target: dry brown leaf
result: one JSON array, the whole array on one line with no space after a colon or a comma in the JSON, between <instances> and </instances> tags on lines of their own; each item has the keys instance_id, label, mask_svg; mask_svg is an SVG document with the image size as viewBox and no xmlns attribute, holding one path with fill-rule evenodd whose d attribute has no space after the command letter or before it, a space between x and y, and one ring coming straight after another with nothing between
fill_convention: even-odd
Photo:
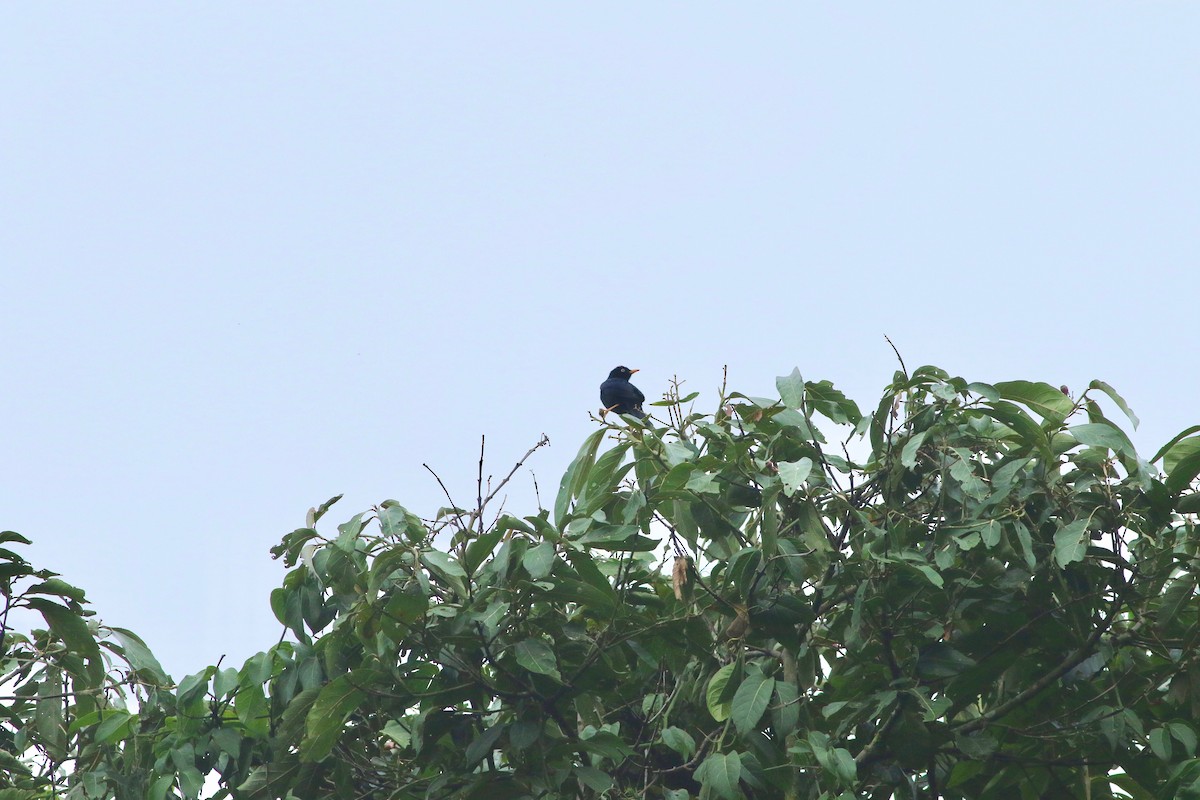
<instances>
[{"instance_id":1,"label":"dry brown leaf","mask_svg":"<svg viewBox=\"0 0 1200 800\"><path fill-rule=\"evenodd\" d=\"M674 561L672 573L672 581L675 595L678 601L683 601L683 591L687 584L688 569L691 561L686 557L679 556Z\"/></svg>"}]
</instances>

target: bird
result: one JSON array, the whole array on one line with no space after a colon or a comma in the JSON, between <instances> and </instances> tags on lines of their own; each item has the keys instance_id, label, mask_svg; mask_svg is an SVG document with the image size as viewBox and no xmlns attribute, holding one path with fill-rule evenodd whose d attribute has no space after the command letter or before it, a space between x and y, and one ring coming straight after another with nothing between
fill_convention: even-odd
<instances>
[{"instance_id":1,"label":"bird","mask_svg":"<svg viewBox=\"0 0 1200 800\"><path fill-rule=\"evenodd\" d=\"M600 385L600 397L605 412L614 411L619 414L626 414L641 419L647 415L641 408L645 398L642 392L635 386L630 383L630 378L638 369L630 369L624 366L618 366L611 370L607 379Z\"/></svg>"}]
</instances>

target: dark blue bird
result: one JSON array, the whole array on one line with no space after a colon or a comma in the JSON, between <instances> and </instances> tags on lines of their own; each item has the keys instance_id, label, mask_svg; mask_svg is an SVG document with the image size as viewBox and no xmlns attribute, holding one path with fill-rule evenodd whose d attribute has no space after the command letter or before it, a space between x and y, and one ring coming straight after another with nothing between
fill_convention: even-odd
<instances>
[{"instance_id":1,"label":"dark blue bird","mask_svg":"<svg viewBox=\"0 0 1200 800\"><path fill-rule=\"evenodd\" d=\"M639 370L632 370L624 366L618 366L609 373L608 379L601 384L600 395L604 411L614 411L619 414L626 414L639 418L645 418L646 414L641 408L645 398L642 392L635 386L630 383L630 377Z\"/></svg>"}]
</instances>

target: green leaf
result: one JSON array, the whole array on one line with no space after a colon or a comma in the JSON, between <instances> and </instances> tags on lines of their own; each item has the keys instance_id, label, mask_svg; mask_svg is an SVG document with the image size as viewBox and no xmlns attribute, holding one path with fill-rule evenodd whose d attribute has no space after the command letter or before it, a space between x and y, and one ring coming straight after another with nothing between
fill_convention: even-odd
<instances>
[{"instance_id":1,"label":"green leaf","mask_svg":"<svg viewBox=\"0 0 1200 800\"><path fill-rule=\"evenodd\" d=\"M558 486L558 497L554 502L554 526L561 531L566 523L566 514L570 509L572 500L577 497L587 480L602 440L608 428L600 428L584 440L579 452L566 470Z\"/></svg>"},{"instance_id":2,"label":"green leaf","mask_svg":"<svg viewBox=\"0 0 1200 800\"><path fill-rule=\"evenodd\" d=\"M602 794L612 788L614 784L614 779L605 773L595 767L577 765L572 768L572 770L579 780L583 784L595 792Z\"/></svg>"},{"instance_id":3,"label":"green leaf","mask_svg":"<svg viewBox=\"0 0 1200 800\"><path fill-rule=\"evenodd\" d=\"M992 385L980 382L973 382L967 385L968 391L980 396L993 403L1000 400L1000 394Z\"/></svg>"},{"instance_id":4,"label":"green leaf","mask_svg":"<svg viewBox=\"0 0 1200 800\"><path fill-rule=\"evenodd\" d=\"M542 729L540 725L530 720L519 720L509 725L509 732L508 741L512 748L518 751L524 750L538 740Z\"/></svg>"},{"instance_id":5,"label":"green leaf","mask_svg":"<svg viewBox=\"0 0 1200 800\"><path fill-rule=\"evenodd\" d=\"M989 758L998 748L998 741L990 734L985 732L966 735L960 734L955 737L955 744L969 759L983 761Z\"/></svg>"},{"instance_id":6,"label":"green leaf","mask_svg":"<svg viewBox=\"0 0 1200 800\"><path fill-rule=\"evenodd\" d=\"M81 616L67 608L44 598L36 597L26 600L26 606L40 612L45 619L51 631L72 651L89 659L99 659L100 649L87 624Z\"/></svg>"},{"instance_id":7,"label":"green leaf","mask_svg":"<svg viewBox=\"0 0 1200 800\"><path fill-rule=\"evenodd\" d=\"M1171 495L1177 494L1187 488L1200 473L1200 437L1193 437L1177 442L1166 454L1163 461L1167 477L1165 481L1165 487Z\"/></svg>"},{"instance_id":8,"label":"green leaf","mask_svg":"<svg viewBox=\"0 0 1200 800\"><path fill-rule=\"evenodd\" d=\"M916 466L917 460L918 452L928 434L928 430L923 430L911 436L904 446L901 452L901 464L910 469Z\"/></svg>"},{"instance_id":9,"label":"green leaf","mask_svg":"<svg viewBox=\"0 0 1200 800\"><path fill-rule=\"evenodd\" d=\"M723 722L730 717L732 703L722 702L722 696L736 668L736 663L731 663L722 667L713 675L708 684L706 692L706 700L707 708L716 722Z\"/></svg>"},{"instance_id":10,"label":"green leaf","mask_svg":"<svg viewBox=\"0 0 1200 800\"><path fill-rule=\"evenodd\" d=\"M718 494L720 487L717 485L716 474L696 470L691 472L684 488L689 491L704 494Z\"/></svg>"},{"instance_id":11,"label":"green leaf","mask_svg":"<svg viewBox=\"0 0 1200 800\"><path fill-rule=\"evenodd\" d=\"M1025 405L1048 421L1057 425L1073 412L1074 403L1057 388L1044 382L1009 381L996 383L994 387L1004 399L1016 401Z\"/></svg>"},{"instance_id":12,"label":"green leaf","mask_svg":"<svg viewBox=\"0 0 1200 800\"><path fill-rule=\"evenodd\" d=\"M541 639L526 639L517 644L515 650L517 662L531 672L550 676L561 683L562 679L557 667L555 653L546 642Z\"/></svg>"},{"instance_id":13,"label":"green leaf","mask_svg":"<svg viewBox=\"0 0 1200 800\"><path fill-rule=\"evenodd\" d=\"M1172 748L1169 732L1166 728L1160 727L1151 731L1149 735L1149 743L1152 751L1160 760L1169 762L1171 760Z\"/></svg>"},{"instance_id":14,"label":"green leaf","mask_svg":"<svg viewBox=\"0 0 1200 800\"><path fill-rule=\"evenodd\" d=\"M320 695L325 686L313 686L305 689L293 697L284 710L278 726L277 733L279 740L291 748L299 741L303 734L309 712L313 704Z\"/></svg>"},{"instance_id":15,"label":"green leaf","mask_svg":"<svg viewBox=\"0 0 1200 800\"><path fill-rule=\"evenodd\" d=\"M522 560L523 566L533 580L540 580L550 574L555 559L555 546L549 542L542 542L526 552Z\"/></svg>"},{"instance_id":16,"label":"green leaf","mask_svg":"<svg viewBox=\"0 0 1200 800\"><path fill-rule=\"evenodd\" d=\"M703 785L706 790L726 800L739 800L740 794L738 787L742 771L741 759L737 753L714 753L709 755L696 771L695 776Z\"/></svg>"},{"instance_id":17,"label":"green leaf","mask_svg":"<svg viewBox=\"0 0 1200 800\"><path fill-rule=\"evenodd\" d=\"M459 563L446 553L435 550L429 550L422 553L421 557L426 566L459 578L466 578L466 572Z\"/></svg>"},{"instance_id":18,"label":"green leaf","mask_svg":"<svg viewBox=\"0 0 1200 800\"><path fill-rule=\"evenodd\" d=\"M596 566L592 557L587 553L580 550L568 549L562 554L584 581L596 589L611 603L616 603L616 595L611 585Z\"/></svg>"},{"instance_id":19,"label":"green leaf","mask_svg":"<svg viewBox=\"0 0 1200 800\"><path fill-rule=\"evenodd\" d=\"M794 368L790 374L776 378L776 386L785 405L794 409L799 409L804 405L805 383L798 368Z\"/></svg>"},{"instance_id":20,"label":"green leaf","mask_svg":"<svg viewBox=\"0 0 1200 800\"><path fill-rule=\"evenodd\" d=\"M1195 434L1200 431L1200 425L1194 425L1179 433L1163 446L1149 462L1155 463L1166 455L1179 442Z\"/></svg>"},{"instance_id":21,"label":"green leaf","mask_svg":"<svg viewBox=\"0 0 1200 800\"><path fill-rule=\"evenodd\" d=\"M113 744L123 740L131 734L138 720L137 716L126 711L117 709L105 711L105 717L96 727L93 734L97 743L102 744Z\"/></svg>"},{"instance_id":22,"label":"green leaf","mask_svg":"<svg viewBox=\"0 0 1200 800\"><path fill-rule=\"evenodd\" d=\"M85 602L85 591L57 578L51 578L40 583L31 586L26 590L26 594L50 594L68 598L80 603Z\"/></svg>"},{"instance_id":23,"label":"green leaf","mask_svg":"<svg viewBox=\"0 0 1200 800\"><path fill-rule=\"evenodd\" d=\"M140 673L143 680L148 680L163 685L167 684L170 680L162 667L142 639L131 631L115 627L110 629L113 635L120 644L125 657L133 668Z\"/></svg>"},{"instance_id":24,"label":"green leaf","mask_svg":"<svg viewBox=\"0 0 1200 800\"><path fill-rule=\"evenodd\" d=\"M857 425L862 419L862 414L856 403L848 398L840 391L834 388L832 383L828 381L806 382L805 387L805 398L809 407L825 416L837 424Z\"/></svg>"},{"instance_id":25,"label":"green leaf","mask_svg":"<svg viewBox=\"0 0 1200 800\"><path fill-rule=\"evenodd\" d=\"M609 500L620 482L633 466L633 462L622 465L622 461L629 447L629 442L617 445L600 456L590 470L584 485L578 494L578 502L575 512L576 516L588 516L603 507Z\"/></svg>"},{"instance_id":26,"label":"green leaf","mask_svg":"<svg viewBox=\"0 0 1200 800\"><path fill-rule=\"evenodd\" d=\"M0 534L0 543L16 542L28 545L32 544L31 540L16 532L12 531L2 531Z\"/></svg>"},{"instance_id":27,"label":"green leaf","mask_svg":"<svg viewBox=\"0 0 1200 800\"><path fill-rule=\"evenodd\" d=\"M789 498L802 486L812 471L813 463L810 458L805 457L793 462L779 462L777 466L780 479L784 487L784 492Z\"/></svg>"},{"instance_id":28,"label":"green leaf","mask_svg":"<svg viewBox=\"0 0 1200 800\"><path fill-rule=\"evenodd\" d=\"M165 800L168 791L175 783L175 775L165 775L156 779L151 785L147 794L147 800ZM6 797L0 793L0 800L24 800L24 798L12 797ZM28 796L32 799L34 795Z\"/></svg>"},{"instance_id":29,"label":"green leaf","mask_svg":"<svg viewBox=\"0 0 1200 800\"><path fill-rule=\"evenodd\" d=\"M494 551L496 545L507 531L498 526L474 538L467 546L462 563L463 568L468 575L473 575L480 566Z\"/></svg>"},{"instance_id":30,"label":"green leaf","mask_svg":"<svg viewBox=\"0 0 1200 800\"><path fill-rule=\"evenodd\" d=\"M989 549L994 547L1001 541L1003 529L1000 521L994 519L985 522L980 526L979 531L983 542Z\"/></svg>"},{"instance_id":31,"label":"green leaf","mask_svg":"<svg viewBox=\"0 0 1200 800\"><path fill-rule=\"evenodd\" d=\"M1088 519L1079 519L1059 529L1054 535L1054 557L1060 568L1076 562L1082 561L1085 555L1089 538L1087 531Z\"/></svg>"},{"instance_id":32,"label":"green leaf","mask_svg":"<svg viewBox=\"0 0 1200 800\"><path fill-rule=\"evenodd\" d=\"M1015 525L1017 536L1026 565L1031 571L1036 568L1037 560L1033 548L1031 534L1027 526L1022 521L1017 521Z\"/></svg>"},{"instance_id":33,"label":"green leaf","mask_svg":"<svg viewBox=\"0 0 1200 800\"><path fill-rule=\"evenodd\" d=\"M311 511L311 519L306 526L312 528L319 519L337 502L345 495L339 494L327 500Z\"/></svg>"},{"instance_id":34,"label":"green leaf","mask_svg":"<svg viewBox=\"0 0 1200 800\"><path fill-rule=\"evenodd\" d=\"M1048 439L1044 430L1021 408L1009 402L1000 401L993 403L991 407L980 407L980 412L1003 424L1014 432L1025 446L1038 450L1047 459L1051 458Z\"/></svg>"},{"instance_id":35,"label":"green leaf","mask_svg":"<svg viewBox=\"0 0 1200 800\"><path fill-rule=\"evenodd\" d=\"M1086 446L1097 447L1109 449L1121 455L1136 457L1136 452L1131 442L1123 431L1108 423L1089 423L1073 426L1068 430L1080 443Z\"/></svg>"},{"instance_id":36,"label":"green leaf","mask_svg":"<svg viewBox=\"0 0 1200 800\"><path fill-rule=\"evenodd\" d=\"M688 732L673 726L669 726L662 731L661 736L663 743L682 756L686 761L696 752L696 744L694 739Z\"/></svg>"},{"instance_id":37,"label":"green leaf","mask_svg":"<svg viewBox=\"0 0 1200 800\"><path fill-rule=\"evenodd\" d=\"M179 682L176 691L176 697L179 704L184 705L205 692L212 676L216 671L215 667L209 667L202 671L185 677Z\"/></svg>"},{"instance_id":38,"label":"green leaf","mask_svg":"<svg viewBox=\"0 0 1200 800\"><path fill-rule=\"evenodd\" d=\"M926 564L915 564L914 567L924 575L929 582L937 588L943 588L944 581L941 575L933 568Z\"/></svg>"},{"instance_id":39,"label":"green leaf","mask_svg":"<svg viewBox=\"0 0 1200 800\"><path fill-rule=\"evenodd\" d=\"M959 482L964 492L975 499L982 499L988 495L988 485L974 473L974 466L970 460L970 453L960 448L954 450L960 456L952 465L950 471L952 477Z\"/></svg>"},{"instance_id":40,"label":"green leaf","mask_svg":"<svg viewBox=\"0 0 1200 800\"><path fill-rule=\"evenodd\" d=\"M934 642L923 647L919 654L916 666L917 675L926 679L935 679L952 677L975 665L975 661L946 642Z\"/></svg>"},{"instance_id":41,"label":"green leaf","mask_svg":"<svg viewBox=\"0 0 1200 800\"><path fill-rule=\"evenodd\" d=\"M586 438L577 455L563 475L556 501L554 515L556 527L561 530L565 525L571 502L579 493L586 480L595 459L595 455L607 429L602 427Z\"/></svg>"},{"instance_id":42,"label":"green leaf","mask_svg":"<svg viewBox=\"0 0 1200 800\"><path fill-rule=\"evenodd\" d=\"M745 734L755 728L767 708L775 687L775 678L766 676L756 670L751 669L736 691L731 704L731 718L739 732Z\"/></svg>"},{"instance_id":43,"label":"green leaf","mask_svg":"<svg viewBox=\"0 0 1200 800\"><path fill-rule=\"evenodd\" d=\"M379 677L374 671L356 671L338 677L322 688L306 718L305 735L300 747L300 757L306 762L319 762L328 756L342 731L347 719L362 703L367 695L363 687L373 684Z\"/></svg>"},{"instance_id":44,"label":"green leaf","mask_svg":"<svg viewBox=\"0 0 1200 800\"><path fill-rule=\"evenodd\" d=\"M1178 722L1171 722L1166 725L1173 737L1183 745L1184 749L1188 756L1194 756L1196 751L1197 743L1197 736L1195 732L1191 727L1184 723Z\"/></svg>"},{"instance_id":45,"label":"green leaf","mask_svg":"<svg viewBox=\"0 0 1200 800\"><path fill-rule=\"evenodd\" d=\"M783 680L777 680L775 687L775 701L772 707L772 723L776 736L783 737L795 732L798 728L800 712L799 693L795 685Z\"/></svg>"},{"instance_id":46,"label":"green leaf","mask_svg":"<svg viewBox=\"0 0 1200 800\"><path fill-rule=\"evenodd\" d=\"M391 621L406 626L416 621L426 613L429 607L429 599L423 592L418 584L414 582L408 586L395 589L390 595L384 608L385 617Z\"/></svg>"},{"instance_id":47,"label":"green leaf","mask_svg":"<svg viewBox=\"0 0 1200 800\"><path fill-rule=\"evenodd\" d=\"M507 726L502 723L493 725L472 741L467 748L464 759L464 767L469 770L494 751L495 745Z\"/></svg>"},{"instance_id":48,"label":"green leaf","mask_svg":"<svg viewBox=\"0 0 1200 800\"><path fill-rule=\"evenodd\" d=\"M843 785L849 784L853 782L857 779L857 765L853 757L847 749L843 748L835 748L832 752L831 766L833 771Z\"/></svg>"},{"instance_id":49,"label":"green leaf","mask_svg":"<svg viewBox=\"0 0 1200 800\"><path fill-rule=\"evenodd\" d=\"M601 756L614 762L620 762L634 753L627 743L614 733L608 730L597 730L588 727L581 731L579 744L587 751Z\"/></svg>"},{"instance_id":50,"label":"green leaf","mask_svg":"<svg viewBox=\"0 0 1200 800\"><path fill-rule=\"evenodd\" d=\"M693 462L698 454L694 446L684 442L668 441L663 445L663 455L668 465L673 468L685 463L689 463Z\"/></svg>"},{"instance_id":51,"label":"green leaf","mask_svg":"<svg viewBox=\"0 0 1200 800\"><path fill-rule=\"evenodd\" d=\"M231 668L217 671L214 677L213 684L213 692L216 697L224 697L239 687L239 674L237 669Z\"/></svg>"},{"instance_id":52,"label":"green leaf","mask_svg":"<svg viewBox=\"0 0 1200 800\"><path fill-rule=\"evenodd\" d=\"M1098 380L1092 380L1089 385L1089 389L1095 389L1104 392L1125 414L1129 419L1135 431L1139 424L1139 419L1121 396L1108 383Z\"/></svg>"},{"instance_id":53,"label":"green leaf","mask_svg":"<svg viewBox=\"0 0 1200 800\"><path fill-rule=\"evenodd\" d=\"M425 528L418 517L393 501L386 501L380 508L377 515L381 530L386 536L398 539L402 536L412 543L416 543L424 540L426 533Z\"/></svg>"}]
</instances>

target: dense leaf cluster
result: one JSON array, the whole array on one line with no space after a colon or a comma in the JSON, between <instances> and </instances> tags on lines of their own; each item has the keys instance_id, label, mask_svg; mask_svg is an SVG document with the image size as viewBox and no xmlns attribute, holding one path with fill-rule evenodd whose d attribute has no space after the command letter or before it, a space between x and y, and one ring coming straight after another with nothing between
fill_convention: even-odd
<instances>
[{"instance_id":1,"label":"dense leaf cluster","mask_svg":"<svg viewBox=\"0 0 1200 800\"><path fill-rule=\"evenodd\" d=\"M1137 421L1111 386L1095 381L1078 399L1042 382L967 383L931 366L897 376L869 415L826 382L805 382L797 371L778 380L778 400L722 393L714 414L694 414L675 390L656 407L667 420L610 419L587 438L562 481L552 509L490 519L482 481L475 508L447 507L427 522L391 500L322 534L327 502L275 550L291 570L270 602L289 635L238 669L211 667L166 690L161 671L131 633L88 628L77 597L57 582L7 597L43 614L49 627L30 638L6 634L1 758L23 765L0 783L35 790L56 782L78 797L196 797L205 775L218 777L222 793L247 798L790 798L1200 798L1196 722L1200 711L1195 480L1200 471L1200 428L1188 429L1147 462L1096 401L1104 399ZM122 683L137 687L136 704L125 706L111 695ZM128 661L125 673L100 659L100 646Z\"/></svg>"}]
</instances>

